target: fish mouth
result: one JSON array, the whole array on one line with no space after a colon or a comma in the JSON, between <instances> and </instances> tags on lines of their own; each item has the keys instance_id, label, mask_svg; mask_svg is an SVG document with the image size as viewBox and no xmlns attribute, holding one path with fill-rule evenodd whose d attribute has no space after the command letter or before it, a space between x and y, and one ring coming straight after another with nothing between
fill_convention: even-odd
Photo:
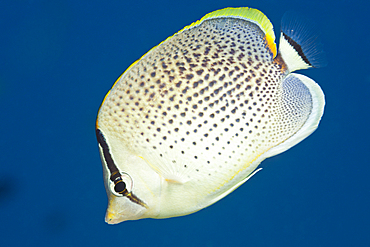
<instances>
[{"instance_id":1,"label":"fish mouth","mask_svg":"<svg viewBox=\"0 0 370 247\"><path fill-rule=\"evenodd\" d=\"M126 197L111 197L109 200L108 206L105 217L105 222L109 224L116 224L129 220L134 220L141 219L144 213L148 210L148 207L145 203L145 206L142 205L136 202L132 202L132 200Z\"/></svg>"},{"instance_id":2,"label":"fish mouth","mask_svg":"<svg viewBox=\"0 0 370 247\"><path fill-rule=\"evenodd\" d=\"M132 220L137 220L142 218L141 216L145 213L146 209L144 208L141 209L134 213L131 212L127 213L116 213L109 211L109 208L107 211L105 217L105 222L108 224L112 225L120 223L125 221Z\"/></svg>"}]
</instances>

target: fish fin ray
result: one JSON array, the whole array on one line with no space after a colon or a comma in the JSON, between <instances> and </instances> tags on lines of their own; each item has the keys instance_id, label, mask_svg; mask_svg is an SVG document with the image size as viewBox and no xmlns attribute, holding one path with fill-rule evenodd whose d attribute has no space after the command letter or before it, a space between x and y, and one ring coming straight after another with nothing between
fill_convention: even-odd
<instances>
[{"instance_id":1,"label":"fish fin ray","mask_svg":"<svg viewBox=\"0 0 370 247\"><path fill-rule=\"evenodd\" d=\"M251 22L259 26L262 31L264 32L267 45L275 58L277 51L275 40L275 35L272 24L266 15L265 15L260 11L256 9L247 7L243 7L235 8L228 7L226 8L214 11L207 14L199 20L185 27L159 44L159 45L170 39L177 34L182 32L185 30L194 28L200 25L205 21L211 19L228 17L232 18L243 19Z\"/></svg>"},{"instance_id":2,"label":"fish fin ray","mask_svg":"<svg viewBox=\"0 0 370 247\"><path fill-rule=\"evenodd\" d=\"M198 205L200 207L198 208L203 208L213 204L220 200L235 190L247 181L252 177L258 172L263 169L261 168L257 168L251 173L239 182L232 186L227 190L226 191L222 191L222 193L217 193L209 195L209 197L214 197L210 200L206 200L207 202L206 204L202 204Z\"/></svg>"},{"instance_id":3,"label":"fish fin ray","mask_svg":"<svg viewBox=\"0 0 370 247\"><path fill-rule=\"evenodd\" d=\"M268 46L273 54L273 57L275 57L277 53L277 50L275 42L275 35L272 24L266 15L265 15L260 11L256 9L247 7L233 8L227 8L214 11L206 15L201 19L199 24L205 20L215 18L227 17L231 17L238 18L253 22L260 27L260 28L265 34L266 41Z\"/></svg>"},{"instance_id":4,"label":"fish fin ray","mask_svg":"<svg viewBox=\"0 0 370 247\"><path fill-rule=\"evenodd\" d=\"M322 117L324 111L325 101L324 95L319 85L314 81L306 76L299 74L291 73L284 79L283 83L288 83L291 85L297 85L294 87L299 89L293 90L291 94L295 94L297 96L287 96L287 98L296 98L291 103L291 105L296 105L298 106L296 110L290 110L292 116L295 116L299 115L306 116L305 119L301 119L300 121L304 120L303 124L299 128L294 134L287 139L282 141L279 145L277 145L266 152L263 156L264 159L284 152L297 144L303 140L311 134L316 130ZM311 106L306 109L304 109L305 102ZM297 123L296 119L292 122ZM303 96L309 94L309 97ZM300 101L303 97L305 100Z\"/></svg>"},{"instance_id":5,"label":"fish fin ray","mask_svg":"<svg viewBox=\"0 0 370 247\"><path fill-rule=\"evenodd\" d=\"M319 38L319 33L315 25L310 23L308 20L294 12L286 12L282 19L281 26L281 32L279 46L279 51L290 72L301 69L324 67L327 63L325 52L323 50L323 46Z\"/></svg>"}]
</instances>

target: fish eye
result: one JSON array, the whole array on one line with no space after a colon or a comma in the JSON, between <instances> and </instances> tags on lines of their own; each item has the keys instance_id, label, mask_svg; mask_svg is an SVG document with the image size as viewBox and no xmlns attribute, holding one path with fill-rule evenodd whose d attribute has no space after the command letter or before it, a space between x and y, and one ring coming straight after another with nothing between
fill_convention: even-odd
<instances>
[{"instance_id":1,"label":"fish eye","mask_svg":"<svg viewBox=\"0 0 370 247\"><path fill-rule=\"evenodd\" d=\"M130 194L132 189L133 182L131 177L126 173L120 172L122 173L118 173L112 174L110 182L110 189L111 193L118 197L126 196Z\"/></svg>"}]
</instances>

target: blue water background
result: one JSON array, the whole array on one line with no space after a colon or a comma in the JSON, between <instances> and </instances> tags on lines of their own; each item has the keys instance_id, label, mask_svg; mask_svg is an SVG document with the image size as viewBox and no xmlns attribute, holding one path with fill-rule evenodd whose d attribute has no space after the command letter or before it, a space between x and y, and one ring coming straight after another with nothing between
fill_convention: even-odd
<instances>
[{"instance_id":1,"label":"blue water background","mask_svg":"<svg viewBox=\"0 0 370 247\"><path fill-rule=\"evenodd\" d=\"M365 1L324 1L320 0L302 1L210 1L206 0L170 1L37 1L0 1L0 115L0 238L1 246L246 246L370 246L370 214L369 115L370 81L369 58L369 4ZM119 75L132 63L152 47L177 31L211 11L229 6L245 6L257 8L266 14L273 23L278 36L281 18L287 10L296 10L315 20L321 30L329 64L326 68L302 71L320 84L326 96L327 105L321 125L313 135L287 152L262 162L263 170L245 184L224 199L210 207L192 215L162 220L147 219L111 226L103 222L107 200L103 184L101 164L94 132L96 113L104 96Z\"/></svg>"}]
</instances>

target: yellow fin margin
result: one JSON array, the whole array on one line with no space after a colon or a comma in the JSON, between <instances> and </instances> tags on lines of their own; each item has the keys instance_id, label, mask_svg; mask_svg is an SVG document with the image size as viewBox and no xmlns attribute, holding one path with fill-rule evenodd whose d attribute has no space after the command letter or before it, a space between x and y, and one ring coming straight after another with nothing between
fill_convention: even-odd
<instances>
[{"instance_id":1,"label":"yellow fin margin","mask_svg":"<svg viewBox=\"0 0 370 247\"><path fill-rule=\"evenodd\" d=\"M182 32L184 30L192 28L199 25L204 21L208 19L218 18L223 17L233 17L250 21L258 25L265 34L268 46L273 54L273 57L275 57L277 53L277 50L275 42L275 35L272 24L268 18L259 10L247 7L241 7L239 8L227 8L214 11L206 15L199 20L185 27L175 34ZM167 38L166 40L172 37Z\"/></svg>"},{"instance_id":2,"label":"yellow fin margin","mask_svg":"<svg viewBox=\"0 0 370 247\"><path fill-rule=\"evenodd\" d=\"M119 81L124 74L133 66L140 60L157 47L177 34L183 32L184 30L193 28L199 25L204 21L208 19L226 17L231 17L248 20L258 25L265 34L266 38L267 44L273 54L273 57L276 57L277 51L275 40L275 36L272 23L270 21L262 12L256 9L245 7L233 8L229 7L229 8L220 9L207 14L199 20L185 27L160 43L156 46L151 49L137 60L128 67L121 75L116 81L106 95L101 105L102 106L105 100L110 92ZM98 126L98 123L95 124Z\"/></svg>"}]
</instances>

